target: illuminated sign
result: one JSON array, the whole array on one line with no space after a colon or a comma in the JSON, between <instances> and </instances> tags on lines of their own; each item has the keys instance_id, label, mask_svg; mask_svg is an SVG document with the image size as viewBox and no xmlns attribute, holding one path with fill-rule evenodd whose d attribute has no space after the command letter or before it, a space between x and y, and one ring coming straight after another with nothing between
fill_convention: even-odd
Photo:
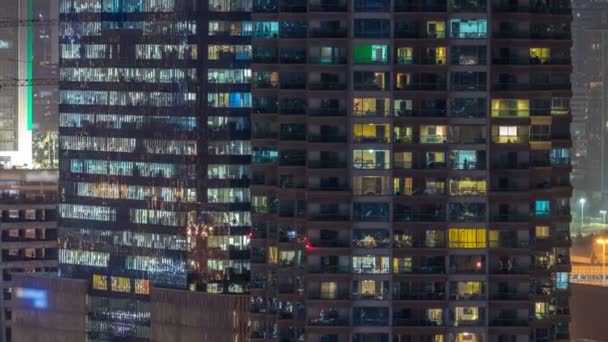
<instances>
[{"instance_id":1,"label":"illuminated sign","mask_svg":"<svg viewBox=\"0 0 608 342\"><path fill-rule=\"evenodd\" d=\"M4 40L0 40L0 49L6 49L10 48L11 45L9 41Z\"/></svg>"},{"instance_id":2,"label":"illuminated sign","mask_svg":"<svg viewBox=\"0 0 608 342\"><path fill-rule=\"evenodd\" d=\"M26 300L31 302L34 308L39 309L46 309L48 306L48 299L47 290L27 288L16 288L16 297L22 299Z\"/></svg>"}]
</instances>

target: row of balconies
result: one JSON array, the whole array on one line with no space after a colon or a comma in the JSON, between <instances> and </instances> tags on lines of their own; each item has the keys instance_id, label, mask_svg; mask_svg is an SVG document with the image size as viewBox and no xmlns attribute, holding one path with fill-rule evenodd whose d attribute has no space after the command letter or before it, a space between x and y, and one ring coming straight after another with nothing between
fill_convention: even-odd
<instances>
[{"instance_id":1,"label":"row of balconies","mask_svg":"<svg viewBox=\"0 0 608 342\"><path fill-rule=\"evenodd\" d=\"M487 3L483 0L466 1L460 0L448 2L444 0L439 1L403 0L395 0L391 9L391 0L355 0L353 4L347 0L255 0L253 6L253 13L271 13L284 12L288 13L317 12L347 12L352 5L355 12L449 12L487 12ZM519 13L552 14L570 14L570 3L533 4L522 1L522 3L504 1L500 1L492 1L492 10L496 12Z\"/></svg>"}]
</instances>

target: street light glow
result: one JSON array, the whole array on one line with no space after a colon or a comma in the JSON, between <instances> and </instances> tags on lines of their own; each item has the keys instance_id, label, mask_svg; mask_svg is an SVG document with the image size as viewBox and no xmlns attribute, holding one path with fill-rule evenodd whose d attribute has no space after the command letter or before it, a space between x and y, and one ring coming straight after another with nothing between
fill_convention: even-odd
<instances>
[{"instance_id":1,"label":"street light glow","mask_svg":"<svg viewBox=\"0 0 608 342\"><path fill-rule=\"evenodd\" d=\"M579 201L581 204L582 205L584 205L586 201L586 198L580 198Z\"/></svg>"}]
</instances>

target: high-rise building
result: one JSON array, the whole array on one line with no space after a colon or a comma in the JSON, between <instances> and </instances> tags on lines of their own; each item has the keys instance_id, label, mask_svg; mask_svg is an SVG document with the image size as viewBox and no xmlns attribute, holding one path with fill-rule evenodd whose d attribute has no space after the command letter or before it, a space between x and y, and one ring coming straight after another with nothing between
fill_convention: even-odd
<instances>
[{"instance_id":1,"label":"high-rise building","mask_svg":"<svg viewBox=\"0 0 608 342\"><path fill-rule=\"evenodd\" d=\"M31 165L32 112L31 87L1 87L0 92L0 164L5 165ZM30 64L33 46L31 38L32 26L13 24L21 20L28 20L32 18L32 13L30 5L31 1L10 1L3 5L3 20L13 23L0 27L0 76L3 80L26 79L30 76Z\"/></svg>"},{"instance_id":2,"label":"high-rise building","mask_svg":"<svg viewBox=\"0 0 608 342\"><path fill-rule=\"evenodd\" d=\"M60 190L59 270L62 277L87 279L91 284L90 301L91 305L90 336L99 342L115 338L146 339L150 334L150 313L149 290L150 286L207 291L211 293L244 293L249 280L249 242L250 226L248 165L250 161L249 118L251 103L249 62L252 50L248 42L251 26L247 19L252 6L235 6L231 0L215 5L205 1L179 0L135 0L131 1L61 0L60 7Z\"/></svg>"},{"instance_id":3,"label":"high-rise building","mask_svg":"<svg viewBox=\"0 0 608 342\"><path fill-rule=\"evenodd\" d=\"M251 295L254 310L277 314L252 316L255 337L320 341L536 341L568 339L568 307L570 162L570 10L568 1L510 1L460 0L442 1L387 0L254 0L252 19L252 221L253 226Z\"/></svg>"},{"instance_id":4,"label":"high-rise building","mask_svg":"<svg viewBox=\"0 0 608 342\"><path fill-rule=\"evenodd\" d=\"M570 185L570 7L566 1L490 1L324 0L60 0L60 272L63 277L87 279L91 285L90 338L100 341L116 339L144 340L150 337L150 286L228 294L248 293L251 297L251 338L337 342L416 341L451 342L568 340L569 211Z\"/></svg>"},{"instance_id":5,"label":"high-rise building","mask_svg":"<svg viewBox=\"0 0 608 342\"><path fill-rule=\"evenodd\" d=\"M0 79L3 83L0 89L0 102L2 106L0 113L0 164L11 166L32 166L43 169L57 168L57 97L58 63L57 24L58 0L14 0L2 5L3 13L0 23Z\"/></svg>"},{"instance_id":6,"label":"high-rise building","mask_svg":"<svg viewBox=\"0 0 608 342\"><path fill-rule=\"evenodd\" d=\"M12 276L17 273L50 272L57 272L57 243L56 239L57 217L57 170L0 169L0 228L2 232L0 242L0 267L2 271L2 278L0 282L0 289L3 295L0 301L0 309L2 313L0 320L0 342L19 341L12 338L12 298L14 294L11 290L13 285Z\"/></svg>"},{"instance_id":7,"label":"high-rise building","mask_svg":"<svg viewBox=\"0 0 608 342\"><path fill-rule=\"evenodd\" d=\"M573 184L576 190L589 195L597 199L603 198L608 191L608 156L607 143L608 104L606 99L608 95L606 84L608 72L608 23L605 19L608 15L608 3L583 0L572 1L573 20L572 24L573 42L572 54L573 74L573 91L572 106L573 122L572 126L573 138ZM592 201L590 205L604 203L599 201Z\"/></svg>"}]
</instances>

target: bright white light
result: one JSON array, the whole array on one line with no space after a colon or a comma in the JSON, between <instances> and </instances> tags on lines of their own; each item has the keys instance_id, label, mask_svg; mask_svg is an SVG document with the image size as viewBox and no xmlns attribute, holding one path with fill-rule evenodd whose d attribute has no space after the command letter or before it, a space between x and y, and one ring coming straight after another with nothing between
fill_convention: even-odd
<instances>
[{"instance_id":1,"label":"bright white light","mask_svg":"<svg viewBox=\"0 0 608 342\"><path fill-rule=\"evenodd\" d=\"M584 205L586 201L586 199L584 198L582 198L578 201L582 204L580 205Z\"/></svg>"}]
</instances>

